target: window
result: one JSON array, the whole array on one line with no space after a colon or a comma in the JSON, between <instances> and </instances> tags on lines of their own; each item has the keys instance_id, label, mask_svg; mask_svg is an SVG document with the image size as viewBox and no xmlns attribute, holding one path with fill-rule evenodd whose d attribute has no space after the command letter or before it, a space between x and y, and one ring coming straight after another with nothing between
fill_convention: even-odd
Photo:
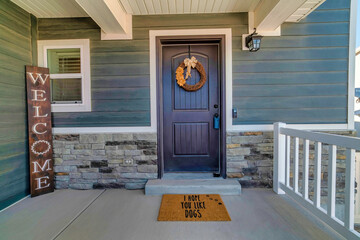
<instances>
[{"instance_id":1,"label":"window","mask_svg":"<svg viewBox=\"0 0 360 240\"><path fill-rule=\"evenodd\" d=\"M88 39L75 39L73 40L46 40L38 41L39 66L48 67L50 72L52 112L70 112L91 111L91 95L90 72L90 64L89 41Z\"/></svg>"}]
</instances>

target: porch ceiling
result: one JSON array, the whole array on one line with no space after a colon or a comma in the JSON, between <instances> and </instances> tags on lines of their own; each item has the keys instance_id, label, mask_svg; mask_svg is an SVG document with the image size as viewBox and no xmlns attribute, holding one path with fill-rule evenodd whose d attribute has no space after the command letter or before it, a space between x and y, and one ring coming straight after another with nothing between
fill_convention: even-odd
<instances>
[{"instance_id":1,"label":"porch ceiling","mask_svg":"<svg viewBox=\"0 0 360 240\"><path fill-rule=\"evenodd\" d=\"M91 17L100 26L103 31L103 39L132 39L132 15L175 14L225 13L236 12L249 12L249 24L260 32L275 32L281 24L285 22L297 22L304 18L326 0L223 0L11 0L19 6L39 18L81 17Z\"/></svg>"},{"instance_id":2,"label":"porch ceiling","mask_svg":"<svg viewBox=\"0 0 360 240\"><path fill-rule=\"evenodd\" d=\"M77 17L88 17L88 14L77 4L75 0L11 0L16 4L28 12L34 15L38 18L56 18Z\"/></svg>"},{"instance_id":3,"label":"porch ceiling","mask_svg":"<svg viewBox=\"0 0 360 240\"><path fill-rule=\"evenodd\" d=\"M121 4L126 13L133 15L171 14L211 13L245 12L254 11L260 0L118 0ZM88 17L87 13L77 4L76 0L11 0L15 3L27 11L39 18L49 18L72 17Z\"/></svg>"},{"instance_id":4,"label":"porch ceiling","mask_svg":"<svg viewBox=\"0 0 360 240\"><path fill-rule=\"evenodd\" d=\"M118 0L126 13L133 15L173 14L185 14L208 13L219 13L242 12L254 12L258 6L262 4L265 1L257 0ZM11 0L16 4L39 18L50 18L73 17L87 17L89 16L75 0ZM300 2L301 7L297 8L287 19L289 21L297 21L312 11L325 0L295 0L297 2ZM281 0L270 0L269 2L279 3ZM294 0L288 0L288 2L293 2Z\"/></svg>"}]
</instances>

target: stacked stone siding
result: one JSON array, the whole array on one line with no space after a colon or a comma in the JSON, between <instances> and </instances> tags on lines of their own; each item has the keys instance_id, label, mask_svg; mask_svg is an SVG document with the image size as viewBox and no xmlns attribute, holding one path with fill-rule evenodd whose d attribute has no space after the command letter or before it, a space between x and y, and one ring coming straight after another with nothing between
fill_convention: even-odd
<instances>
[{"instance_id":1,"label":"stacked stone siding","mask_svg":"<svg viewBox=\"0 0 360 240\"><path fill-rule=\"evenodd\" d=\"M97 188L119 188L136 189L143 188L148 179L156 179L158 175L157 146L157 133L124 133L122 134L91 134L69 135L55 135L54 140L55 180L56 188L88 189ZM273 171L273 132L227 132L227 176L239 180L243 187L272 187ZM344 150L339 148L337 152L337 195L338 199L342 198L344 189L344 183L345 161ZM314 156L314 143L310 141L309 184L309 198L313 198ZM323 146L322 171L323 195L327 195L327 180L328 146ZM302 174L303 144L300 138L299 147L299 191L303 191L301 184ZM354 132L332 132L335 134L354 135ZM291 163L294 158L291 154Z\"/></svg>"},{"instance_id":2,"label":"stacked stone siding","mask_svg":"<svg viewBox=\"0 0 360 240\"><path fill-rule=\"evenodd\" d=\"M273 169L273 132L227 132L227 176L230 178L238 178L243 187L272 187ZM338 196L341 196L344 190L343 186L344 182L345 164L345 152L343 148L338 148L337 155L337 191ZM323 195L327 195L327 182L328 146L324 145L322 148L322 171ZM314 161L314 143L310 141L309 158L309 193L311 198L313 193ZM299 191L302 191L301 181L302 177L303 151L303 142L300 138L299 145ZM355 136L355 131L337 131L335 132L326 132L333 134L351 136ZM291 141L291 152L293 149L293 144ZM291 162L293 162L293 155L291 155ZM292 181L292 171L290 177Z\"/></svg>"},{"instance_id":3,"label":"stacked stone siding","mask_svg":"<svg viewBox=\"0 0 360 240\"><path fill-rule=\"evenodd\" d=\"M54 158L55 183L57 188L90 189L95 188L117 188L138 189L143 188L147 180L157 178L157 138L156 134L140 133L126 133L122 134L91 134L69 135L55 135L53 140Z\"/></svg>"},{"instance_id":4,"label":"stacked stone siding","mask_svg":"<svg viewBox=\"0 0 360 240\"><path fill-rule=\"evenodd\" d=\"M227 132L227 176L230 178L237 178L243 187L272 187L273 155L273 132Z\"/></svg>"}]
</instances>

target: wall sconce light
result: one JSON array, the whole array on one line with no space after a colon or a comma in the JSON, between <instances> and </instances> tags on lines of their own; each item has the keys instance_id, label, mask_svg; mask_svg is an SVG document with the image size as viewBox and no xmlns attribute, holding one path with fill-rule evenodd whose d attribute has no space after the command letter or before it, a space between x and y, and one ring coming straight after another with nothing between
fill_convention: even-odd
<instances>
[{"instance_id":1,"label":"wall sconce light","mask_svg":"<svg viewBox=\"0 0 360 240\"><path fill-rule=\"evenodd\" d=\"M250 35L246 37L246 47L248 47L250 52L255 52L259 50L260 49L261 39L264 37L256 33L256 29L254 29L254 32Z\"/></svg>"}]
</instances>

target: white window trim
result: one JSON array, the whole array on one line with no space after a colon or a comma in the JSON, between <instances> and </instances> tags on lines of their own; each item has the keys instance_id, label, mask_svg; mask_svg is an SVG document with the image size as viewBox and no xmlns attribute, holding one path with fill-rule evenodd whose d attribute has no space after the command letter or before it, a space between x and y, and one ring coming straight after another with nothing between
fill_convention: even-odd
<instances>
[{"instance_id":1,"label":"white window trim","mask_svg":"<svg viewBox=\"0 0 360 240\"><path fill-rule=\"evenodd\" d=\"M74 104L51 104L51 108L52 112L86 112L91 111L91 95L90 62L90 43L89 39L71 39L67 40L38 40L38 65L41 67L47 67L47 50L50 49L78 48L80 48L81 64L81 73L69 74L51 74L50 77L53 78L58 78L65 75L71 78L81 78L82 94L82 102Z\"/></svg>"}]
</instances>

